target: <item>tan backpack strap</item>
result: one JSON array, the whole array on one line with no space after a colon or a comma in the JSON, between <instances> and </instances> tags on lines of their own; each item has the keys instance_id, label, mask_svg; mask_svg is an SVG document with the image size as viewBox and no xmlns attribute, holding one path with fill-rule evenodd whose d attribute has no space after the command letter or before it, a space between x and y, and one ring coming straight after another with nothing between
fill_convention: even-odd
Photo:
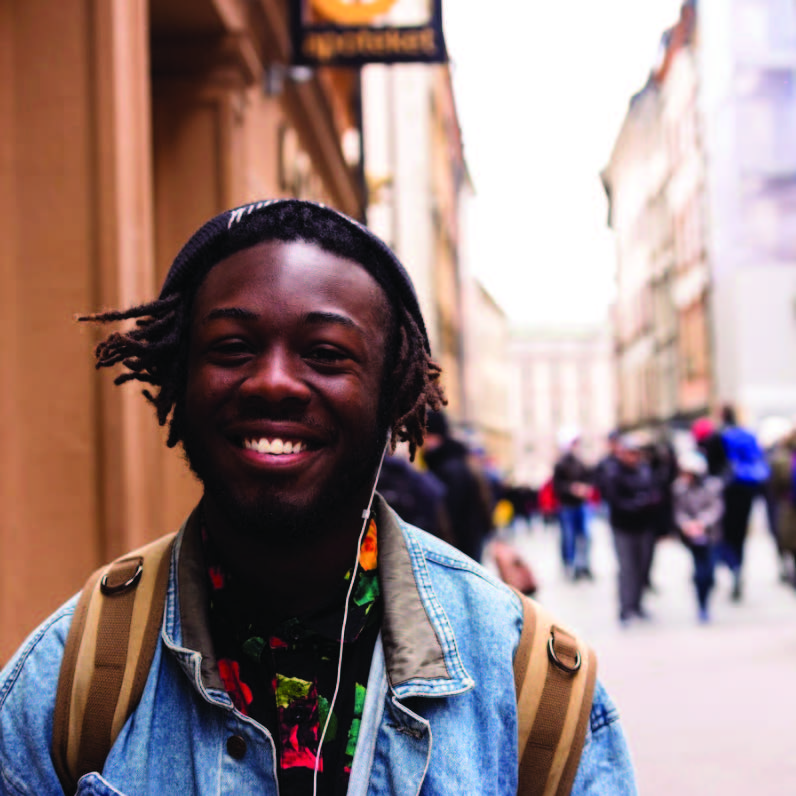
<instances>
[{"instance_id":1,"label":"tan backpack strap","mask_svg":"<svg viewBox=\"0 0 796 796\"><path fill-rule=\"evenodd\" d=\"M75 610L65 645L60 671L53 717L53 730L51 755L54 767L66 795L76 792L77 782L70 774L67 759L67 749L69 734L69 720L72 691L71 685L74 678L81 641L91 601L96 586L105 569L101 568L93 573L85 583Z\"/></svg>"},{"instance_id":2,"label":"tan backpack strap","mask_svg":"<svg viewBox=\"0 0 796 796\"><path fill-rule=\"evenodd\" d=\"M128 716L135 710L143 692L159 635L168 580L170 553L175 534L171 534L118 559L90 576L80 597L66 643L59 679L54 716L52 759L65 793L75 792L77 780L86 772L102 770L105 759Z\"/></svg>"},{"instance_id":3,"label":"tan backpack strap","mask_svg":"<svg viewBox=\"0 0 796 796\"><path fill-rule=\"evenodd\" d=\"M518 710L519 795L524 796L564 796L571 791L586 735L596 679L597 663L595 654L573 634L556 623L551 615L536 602L517 592L523 606L523 628L514 663Z\"/></svg>"}]
</instances>

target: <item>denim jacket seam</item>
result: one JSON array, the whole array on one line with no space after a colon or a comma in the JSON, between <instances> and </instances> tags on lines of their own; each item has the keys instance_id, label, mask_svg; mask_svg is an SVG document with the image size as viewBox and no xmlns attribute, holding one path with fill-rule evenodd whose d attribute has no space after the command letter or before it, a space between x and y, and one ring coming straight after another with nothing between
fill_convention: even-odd
<instances>
[{"instance_id":1,"label":"denim jacket seam","mask_svg":"<svg viewBox=\"0 0 796 796\"><path fill-rule=\"evenodd\" d=\"M423 553L426 560L447 567L470 573L499 592L509 592L509 596L515 608L520 616L522 615L522 608L519 597L512 591L501 581L495 579L490 572L486 571L479 565L472 566L467 563L424 548ZM519 643L519 634L516 642Z\"/></svg>"},{"instance_id":2,"label":"denim jacket seam","mask_svg":"<svg viewBox=\"0 0 796 796\"><path fill-rule=\"evenodd\" d=\"M466 562L445 555L432 550L424 549L424 556L427 560L439 565L469 573L499 591L505 592L508 588L503 582L496 579L489 571L485 571L480 565L471 565ZM513 593L511 597L517 597Z\"/></svg>"},{"instance_id":3,"label":"denim jacket seam","mask_svg":"<svg viewBox=\"0 0 796 796\"><path fill-rule=\"evenodd\" d=\"M481 578L483 580L493 585L497 584L490 574L481 570L479 565L473 565L467 562L424 547L423 554L426 559L438 564L459 570L466 571Z\"/></svg>"},{"instance_id":4,"label":"denim jacket seam","mask_svg":"<svg viewBox=\"0 0 796 796\"><path fill-rule=\"evenodd\" d=\"M593 706L590 719L590 727L593 734L619 721L619 713L615 708L606 710L603 704Z\"/></svg>"},{"instance_id":5,"label":"denim jacket seam","mask_svg":"<svg viewBox=\"0 0 796 796\"><path fill-rule=\"evenodd\" d=\"M74 602L66 606L51 617L28 642L26 646L18 657L17 661L0 694L0 710L4 706L5 702L12 690L28 659L52 628L63 619L72 617L75 609Z\"/></svg>"},{"instance_id":6,"label":"denim jacket seam","mask_svg":"<svg viewBox=\"0 0 796 796\"><path fill-rule=\"evenodd\" d=\"M30 792L25 788L23 783L10 771L4 766L0 766L0 777L2 778L2 782L6 784L16 796L30 796Z\"/></svg>"},{"instance_id":7,"label":"denim jacket seam","mask_svg":"<svg viewBox=\"0 0 796 796\"><path fill-rule=\"evenodd\" d=\"M405 526L403 529L415 581L420 596L427 611L429 619L441 644L449 674L462 681L468 691L474 682L464 665L453 628L444 607L438 598L431 582L427 558L428 550Z\"/></svg>"},{"instance_id":8,"label":"denim jacket seam","mask_svg":"<svg viewBox=\"0 0 796 796\"><path fill-rule=\"evenodd\" d=\"M459 678L462 686L452 691L444 686L444 681L432 680L423 682L413 681L411 687L406 683L397 688L403 698L408 690L414 696L446 697L467 692L475 686L475 680L464 665L459 646L460 642L447 615L444 604L437 595L431 580L430 564L458 572L469 573L501 595L508 597L511 605L517 612L517 617L522 617L522 610L518 596L479 565L431 549L423 543L423 537L416 534L413 526L401 521L416 583L422 600L428 611L429 620L437 633L451 674ZM520 631L518 627L516 644L519 643Z\"/></svg>"}]
</instances>

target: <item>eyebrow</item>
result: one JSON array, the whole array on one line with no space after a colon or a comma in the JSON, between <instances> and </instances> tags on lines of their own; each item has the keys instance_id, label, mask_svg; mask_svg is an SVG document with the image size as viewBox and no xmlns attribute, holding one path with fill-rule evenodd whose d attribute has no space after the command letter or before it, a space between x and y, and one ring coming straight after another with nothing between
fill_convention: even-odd
<instances>
[{"instance_id":1,"label":"eyebrow","mask_svg":"<svg viewBox=\"0 0 796 796\"><path fill-rule=\"evenodd\" d=\"M227 318L245 320L253 320L258 316L253 311L237 307L223 307L214 309L209 312L202 318L201 323L206 324L214 320Z\"/></svg>"},{"instance_id":2,"label":"eyebrow","mask_svg":"<svg viewBox=\"0 0 796 796\"><path fill-rule=\"evenodd\" d=\"M308 312L303 318L307 323L318 324L318 325L327 323L338 324L362 332L361 327L352 319L348 316L339 313L323 311Z\"/></svg>"},{"instance_id":3,"label":"eyebrow","mask_svg":"<svg viewBox=\"0 0 796 796\"><path fill-rule=\"evenodd\" d=\"M314 311L305 314L303 320L307 323L317 325L332 323L341 325L363 334L363 329L352 319L346 315L329 311ZM201 323L206 324L218 319L256 320L258 316L257 312L239 307L222 307L211 310L202 318Z\"/></svg>"}]
</instances>

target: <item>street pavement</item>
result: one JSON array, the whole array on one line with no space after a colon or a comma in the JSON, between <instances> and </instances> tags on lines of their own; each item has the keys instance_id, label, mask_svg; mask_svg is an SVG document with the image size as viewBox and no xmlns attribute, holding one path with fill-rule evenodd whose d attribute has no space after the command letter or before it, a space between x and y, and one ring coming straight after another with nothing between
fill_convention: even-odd
<instances>
[{"instance_id":1,"label":"street pavement","mask_svg":"<svg viewBox=\"0 0 796 796\"><path fill-rule=\"evenodd\" d=\"M616 566L610 533L604 519L593 519L592 565L595 581L568 582L560 569L557 527L534 523L530 532L518 534L514 542L535 571L541 587L535 597L590 642L598 653L599 675L620 710L636 769L641 796L685 795L774 796L796 793L796 590L779 582L774 545L765 527L761 506L756 508L747 549L744 599L738 604L730 600L731 577L725 569L719 570L712 600L712 621L708 626L698 624L689 553L676 539L658 543L652 577L655 593L647 596L645 604L653 619L624 628L617 623Z\"/></svg>"}]
</instances>

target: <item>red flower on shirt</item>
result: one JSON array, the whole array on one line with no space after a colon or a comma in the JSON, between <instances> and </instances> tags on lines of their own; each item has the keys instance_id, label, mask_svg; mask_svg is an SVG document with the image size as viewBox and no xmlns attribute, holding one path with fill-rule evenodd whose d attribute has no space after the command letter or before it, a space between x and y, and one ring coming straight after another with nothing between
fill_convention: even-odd
<instances>
[{"instance_id":1,"label":"red flower on shirt","mask_svg":"<svg viewBox=\"0 0 796 796\"><path fill-rule=\"evenodd\" d=\"M225 578L224 573L220 566L216 565L212 565L208 567L208 572L211 582L212 588L217 591L224 588L225 582Z\"/></svg>"},{"instance_id":2,"label":"red flower on shirt","mask_svg":"<svg viewBox=\"0 0 796 796\"><path fill-rule=\"evenodd\" d=\"M247 706L253 701L253 695L250 687L241 680L240 675L240 667L238 662L230 659L222 659L218 661L218 669L226 690L232 700L234 705L242 714L247 715Z\"/></svg>"}]
</instances>

